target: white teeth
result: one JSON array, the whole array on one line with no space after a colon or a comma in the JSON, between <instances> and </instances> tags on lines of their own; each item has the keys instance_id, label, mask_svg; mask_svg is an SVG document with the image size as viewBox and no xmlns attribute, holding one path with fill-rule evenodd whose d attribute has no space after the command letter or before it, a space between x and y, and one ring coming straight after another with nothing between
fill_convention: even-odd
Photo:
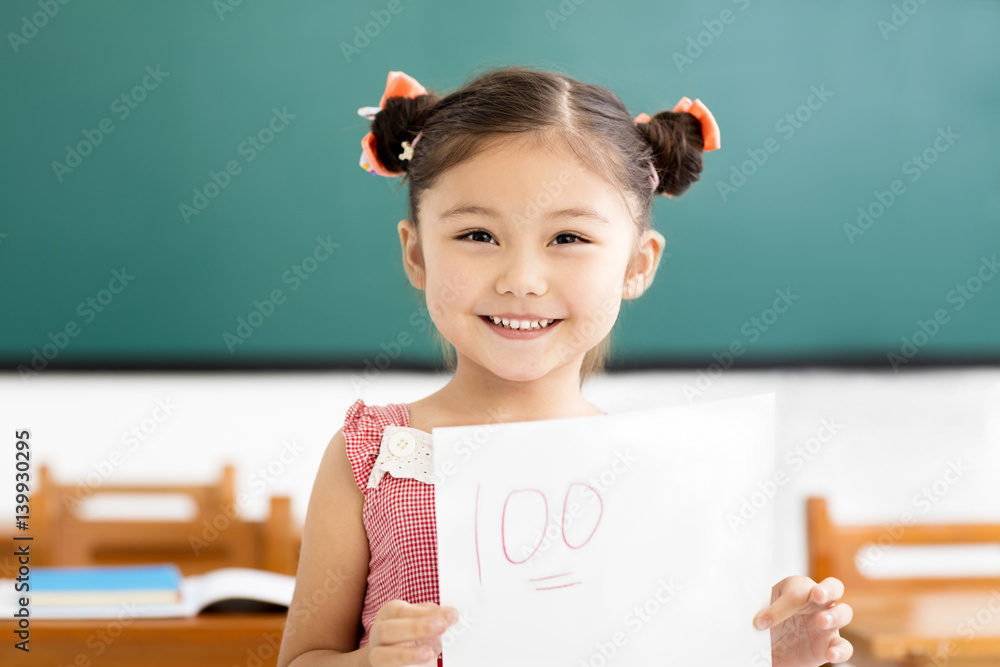
<instances>
[{"instance_id":1,"label":"white teeth","mask_svg":"<svg viewBox=\"0 0 1000 667\"><path fill-rule=\"evenodd\" d=\"M510 320L492 316L488 316L493 323L514 330L519 330L540 329L545 328L553 323L555 319L549 319L533 321L523 320Z\"/></svg>"}]
</instances>

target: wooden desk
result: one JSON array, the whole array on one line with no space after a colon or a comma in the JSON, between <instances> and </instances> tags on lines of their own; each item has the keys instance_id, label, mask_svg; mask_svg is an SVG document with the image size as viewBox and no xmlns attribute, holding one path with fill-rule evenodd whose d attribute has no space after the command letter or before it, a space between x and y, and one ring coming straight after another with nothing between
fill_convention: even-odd
<instances>
[{"instance_id":1,"label":"wooden desk","mask_svg":"<svg viewBox=\"0 0 1000 667\"><path fill-rule=\"evenodd\" d=\"M854 667L998 667L1000 651L1000 588L976 592L931 592L870 596L844 594L844 601L854 609L853 621L841 630L841 635L850 641L856 650L849 663Z\"/></svg>"},{"instance_id":2,"label":"wooden desk","mask_svg":"<svg viewBox=\"0 0 1000 667\"><path fill-rule=\"evenodd\" d=\"M0 649L0 665L52 667L273 667L276 663L286 613L237 614L207 613L191 618L157 619L31 620L29 654L13 649L15 624L7 619L0 620L0 636L5 637Z\"/></svg>"},{"instance_id":3,"label":"wooden desk","mask_svg":"<svg viewBox=\"0 0 1000 667\"><path fill-rule=\"evenodd\" d=\"M911 513L903 513L897 522L868 525L838 525L832 521L824 497L808 497L806 505L810 577L819 582L829 576L838 577L846 586L843 601L853 606L853 620L839 632L854 645L854 654L849 662L853 667L1000 667L1000 577L981 575L946 577L925 576L870 578L859 569L857 557L862 549L877 547L877 554L898 546L1000 544L1000 524L923 524Z\"/></svg>"},{"instance_id":4,"label":"wooden desk","mask_svg":"<svg viewBox=\"0 0 1000 667\"><path fill-rule=\"evenodd\" d=\"M301 539L300 530L291 517L290 499L283 496L271 497L269 517L256 523L239 517L233 465L224 466L221 479L215 485L99 485L95 494L146 494L179 493L191 497L197 510L195 517L184 521L153 521L89 520L77 515L78 499L87 499L93 490L55 482L45 464L39 470L37 487L31 496L31 566L88 566L175 562L186 577L222 567L250 567L295 575ZM29 653L14 649L16 622L0 617L0 666L92 667L274 667L287 611L276 613L204 613L192 618L157 619L139 618L80 620L31 619ZM13 535L0 535L0 578L13 578L17 572ZM196 549L191 541L199 537Z\"/></svg>"}]
</instances>

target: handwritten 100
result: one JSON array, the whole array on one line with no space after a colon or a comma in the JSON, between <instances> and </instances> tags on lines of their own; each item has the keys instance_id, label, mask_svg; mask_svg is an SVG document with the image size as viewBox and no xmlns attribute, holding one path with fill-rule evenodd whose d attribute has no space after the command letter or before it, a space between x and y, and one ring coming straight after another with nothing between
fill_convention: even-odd
<instances>
[{"instance_id":1,"label":"handwritten 100","mask_svg":"<svg viewBox=\"0 0 1000 667\"><path fill-rule=\"evenodd\" d=\"M500 533L501 547L505 560L512 565L522 565L527 563L536 555L544 541L549 525L548 499L542 490L535 488L513 489L505 495L500 521ZM586 483L574 482L568 486L564 496L560 524L560 535L564 544L571 549L580 549L589 543L598 529L603 513L603 501L598 491L592 486ZM508 517L512 514L511 501L520 494L536 494L541 500L541 529L537 531L538 538L534 545L525 546L523 550L528 554L519 560L513 556L509 536L511 524L517 524L518 520ZM586 535L572 540L566 533L568 512L572 517L580 516L580 507L576 502L570 503L571 495L578 486L581 493L590 492L598 504L592 527ZM481 484L477 484L475 504L474 534L479 582L482 584L482 560L479 527ZM529 579L530 582L542 582L535 590L554 590L582 584L581 580L567 583L551 581L570 575L567 572Z\"/></svg>"}]
</instances>

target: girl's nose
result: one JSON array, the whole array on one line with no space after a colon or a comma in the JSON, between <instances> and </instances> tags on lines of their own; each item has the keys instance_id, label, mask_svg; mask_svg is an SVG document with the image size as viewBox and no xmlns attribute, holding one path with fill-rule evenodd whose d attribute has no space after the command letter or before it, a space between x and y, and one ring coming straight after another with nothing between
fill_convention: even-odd
<instances>
[{"instance_id":1,"label":"girl's nose","mask_svg":"<svg viewBox=\"0 0 1000 667\"><path fill-rule=\"evenodd\" d=\"M529 252L519 252L515 251L508 254L502 262L496 281L496 288L499 294L511 294L516 297L522 297L529 294L540 295L544 294L547 290L544 261L539 257Z\"/></svg>"}]
</instances>

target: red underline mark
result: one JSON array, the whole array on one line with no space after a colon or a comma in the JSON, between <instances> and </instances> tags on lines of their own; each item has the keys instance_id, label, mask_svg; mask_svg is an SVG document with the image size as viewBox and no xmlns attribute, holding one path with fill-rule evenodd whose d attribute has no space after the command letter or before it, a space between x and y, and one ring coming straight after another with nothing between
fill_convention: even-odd
<instances>
[{"instance_id":1,"label":"red underline mark","mask_svg":"<svg viewBox=\"0 0 1000 667\"><path fill-rule=\"evenodd\" d=\"M552 575L533 579L529 579L529 581L538 581L564 576L568 576L569 572L561 574L556 575Z\"/></svg>"},{"instance_id":2,"label":"red underline mark","mask_svg":"<svg viewBox=\"0 0 1000 667\"><path fill-rule=\"evenodd\" d=\"M563 588L575 585L582 584L582 582L574 582L572 583L566 584L558 586L544 587L536 589L540 591L543 590L549 590L554 589Z\"/></svg>"}]
</instances>

